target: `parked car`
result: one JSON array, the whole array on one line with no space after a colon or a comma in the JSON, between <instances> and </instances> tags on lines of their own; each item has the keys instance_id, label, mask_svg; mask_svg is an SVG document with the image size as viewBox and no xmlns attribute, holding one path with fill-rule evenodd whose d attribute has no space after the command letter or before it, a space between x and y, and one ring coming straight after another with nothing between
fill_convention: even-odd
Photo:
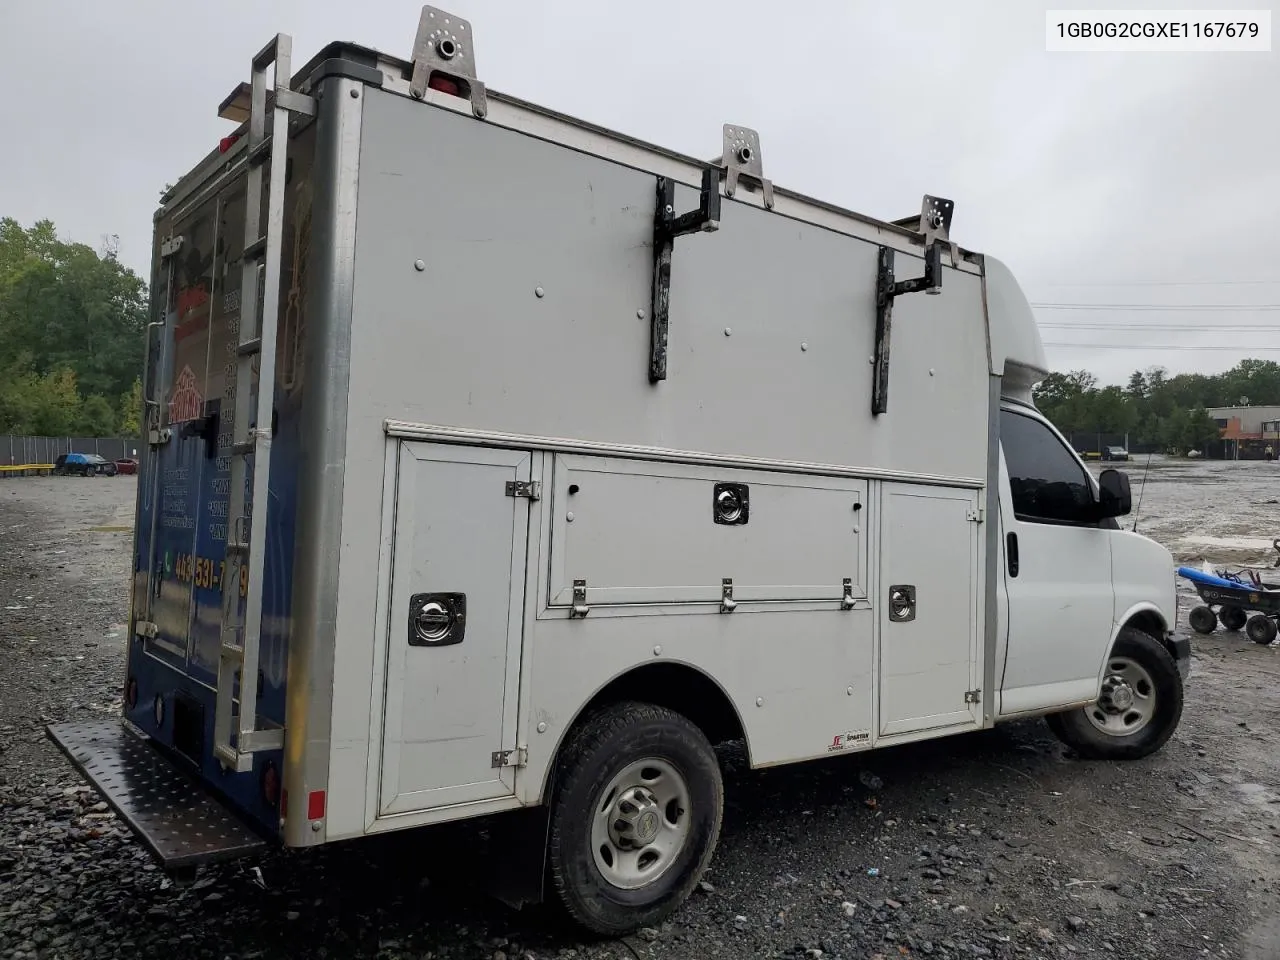
<instances>
[{"instance_id":1,"label":"parked car","mask_svg":"<svg viewBox=\"0 0 1280 960\"><path fill-rule=\"evenodd\" d=\"M89 477L98 475L115 476L118 472L118 468L115 462L109 461L97 454L74 453L62 454L55 460L52 472L55 475L73 475Z\"/></svg>"},{"instance_id":2,"label":"parked car","mask_svg":"<svg viewBox=\"0 0 1280 960\"><path fill-rule=\"evenodd\" d=\"M1101 459L1105 461L1125 461L1129 460L1129 455L1127 450L1121 446L1107 446L1102 450Z\"/></svg>"},{"instance_id":3,"label":"parked car","mask_svg":"<svg viewBox=\"0 0 1280 960\"><path fill-rule=\"evenodd\" d=\"M114 463L119 474L126 475L137 474L138 462L137 458L127 457L118 459Z\"/></svg>"}]
</instances>

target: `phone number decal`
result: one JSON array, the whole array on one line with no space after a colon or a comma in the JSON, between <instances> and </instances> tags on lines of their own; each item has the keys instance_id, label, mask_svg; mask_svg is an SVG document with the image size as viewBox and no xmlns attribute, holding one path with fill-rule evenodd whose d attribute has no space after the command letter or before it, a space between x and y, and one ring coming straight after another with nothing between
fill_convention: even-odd
<instances>
[{"instance_id":1,"label":"phone number decal","mask_svg":"<svg viewBox=\"0 0 1280 960\"><path fill-rule=\"evenodd\" d=\"M184 583L193 583L197 588L206 589L221 590L226 574L226 561L216 561L210 558L179 554L175 562L175 575L178 581ZM247 594L248 568L242 565L240 569L239 582L239 593L242 598Z\"/></svg>"}]
</instances>

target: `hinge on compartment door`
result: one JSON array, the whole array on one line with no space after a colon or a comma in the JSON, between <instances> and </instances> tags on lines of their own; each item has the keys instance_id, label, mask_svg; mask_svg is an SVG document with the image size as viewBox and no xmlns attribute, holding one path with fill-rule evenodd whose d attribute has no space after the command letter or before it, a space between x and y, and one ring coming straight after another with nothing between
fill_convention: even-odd
<instances>
[{"instance_id":1,"label":"hinge on compartment door","mask_svg":"<svg viewBox=\"0 0 1280 960\"><path fill-rule=\"evenodd\" d=\"M541 491L541 484L537 481L505 481L505 495L509 497L526 498L532 500L539 500Z\"/></svg>"},{"instance_id":2,"label":"hinge on compartment door","mask_svg":"<svg viewBox=\"0 0 1280 960\"><path fill-rule=\"evenodd\" d=\"M135 621L134 631L137 636L148 639L155 639L158 635L158 625L153 622L142 620Z\"/></svg>"},{"instance_id":3,"label":"hinge on compartment door","mask_svg":"<svg viewBox=\"0 0 1280 960\"><path fill-rule=\"evenodd\" d=\"M969 508L967 515L967 520L977 523L981 523L984 522L984 508L980 506Z\"/></svg>"},{"instance_id":4,"label":"hinge on compartment door","mask_svg":"<svg viewBox=\"0 0 1280 960\"><path fill-rule=\"evenodd\" d=\"M967 704L979 704L981 691L980 689L973 689L975 690L966 691L964 695L964 702Z\"/></svg>"},{"instance_id":5,"label":"hinge on compartment door","mask_svg":"<svg viewBox=\"0 0 1280 960\"><path fill-rule=\"evenodd\" d=\"M526 767L528 755L527 747L518 747L513 750L496 751L491 754L491 768L518 767Z\"/></svg>"}]
</instances>

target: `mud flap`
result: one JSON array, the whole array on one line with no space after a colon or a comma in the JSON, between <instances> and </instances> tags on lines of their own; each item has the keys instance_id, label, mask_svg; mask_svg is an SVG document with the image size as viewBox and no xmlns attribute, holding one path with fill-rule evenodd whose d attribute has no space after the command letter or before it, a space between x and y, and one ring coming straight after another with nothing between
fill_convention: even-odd
<instances>
[{"instance_id":1,"label":"mud flap","mask_svg":"<svg viewBox=\"0 0 1280 960\"><path fill-rule=\"evenodd\" d=\"M546 870L546 854L549 836L550 809L546 804L495 815L487 829L491 844L491 860L486 869L485 887L488 894L513 909L539 904L543 901Z\"/></svg>"}]
</instances>

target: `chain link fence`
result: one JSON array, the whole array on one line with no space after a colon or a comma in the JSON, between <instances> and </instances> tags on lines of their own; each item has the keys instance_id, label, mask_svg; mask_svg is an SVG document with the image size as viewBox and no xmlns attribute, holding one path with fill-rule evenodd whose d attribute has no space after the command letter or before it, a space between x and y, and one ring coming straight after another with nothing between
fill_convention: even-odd
<instances>
[{"instance_id":1,"label":"chain link fence","mask_svg":"<svg viewBox=\"0 0 1280 960\"><path fill-rule=\"evenodd\" d=\"M88 453L97 454L110 461L130 457L137 458L141 441L136 438L93 438L7 435L0 435L0 467L18 467L53 464L58 456L68 453Z\"/></svg>"}]
</instances>

